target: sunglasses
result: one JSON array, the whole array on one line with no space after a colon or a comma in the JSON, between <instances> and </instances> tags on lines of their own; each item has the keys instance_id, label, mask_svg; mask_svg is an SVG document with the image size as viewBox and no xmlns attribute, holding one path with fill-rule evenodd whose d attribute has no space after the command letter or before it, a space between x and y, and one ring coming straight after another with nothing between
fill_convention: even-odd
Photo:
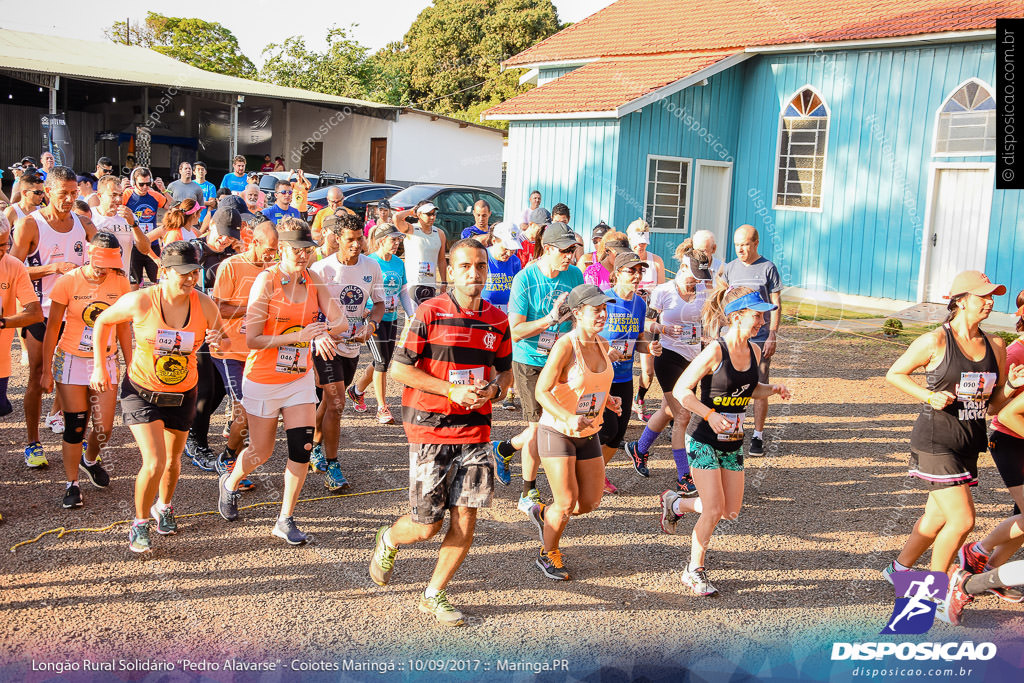
<instances>
[{"instance_id":1,"label":"sunglasses","mask_svg":"<svg viewBox=\"0 0 1024 683\"><path fill-rule=\"evenodd\" d=\"M561 254L568 255L575 253L578 246L574 245L557 251Z\"/></svg>"},{"instance_id":2,"label":"sunglasses","mask_svg":"<svg viewBox=\"0 0 1024 683\"><path fill-rule=\"evenodd\" d=\"M42 190L29 190L25 192L27 193L25 194L33 194L37 196L43 195L46 193Z\"/></svg>"},{"instance_id":3,"label":"sunglasses","mask_svg":"<svg viewBox=\"0 0 1024 683\"><path fill-rule=\"evenodd\" d=\"M633 267L626 268L622 268L617 271L621 273L638 274L642 274L644 269L640 266L635 266Z\"/></svg>"},{"instance_id":4,"label":"sunglasses","mask_svg":"<svg viewBox=\"0 0 1024 683\"><path fill-rule=\"evenodd\" d=\"M150 182L139 182L135 184L138 187L149 187L153 184Z\"/></svg>"},{"instance_id":5,"label":"sunglasses","mask_svg":"<svg viewBox=\"0 0 1024 683\"><path fill-rule=\"evenodd\" d=\"M292 251L298 254L312 255L315 251L316 247L296 247L289 244L285 243Z\"/></svg>"},{"instance_id":6,"label":"sunglasses","mask_svg":"<svg viewBox=\"0 0 1024 683\"><path fill-rule=\"evenodd\" d=\"M277 194L286 195L292 195L294 191L290 190L281 190L283 191L278 191Z\"/></svg>"}]
</instances>

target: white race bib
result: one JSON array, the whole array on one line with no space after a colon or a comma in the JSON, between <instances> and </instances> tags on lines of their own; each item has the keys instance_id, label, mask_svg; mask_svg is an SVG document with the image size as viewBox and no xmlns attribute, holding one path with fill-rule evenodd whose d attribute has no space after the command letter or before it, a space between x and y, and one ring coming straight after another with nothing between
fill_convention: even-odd
<instances>
[{"instance_id":1,"label":"white race bib","mask_svg":"<svg viewBox=\"0 0 1024 683\"><path fill-rule=\"evenodd\" d=\"M959 401L987 401L991 396L997 377L995 373L963 372L957 386L956 395Z\"/></svg>"},{"instance_id":2,"label":"white race bib","mask_svg":"<svg viewBox=\"0 0 1024 683\"><path fill-rule=\"evenodd\" d=\"M157 355L176 354L185 355L191 353L195 345L194 333L186 331L158 329L154 346L154 349Z\"/></svg>"},{"instance_id":3,"label":"white race bib","mask_svg":"<svg viewBox=\"0 0 1024 683\"><path fill-rule=\"evenodd\" d=\"M396 304L397 297L394 295L386 295L384 302L384 309L386 313L391 313L396 310L397 302Z\"/></svg>"},{"instance_id":4,"label":"white race bib","mask_svg":"<svg viewBox=\"0 0 1024 683\"><path fill-rule=\"evenodd\" d=\"M363 318L357 316L355 317L350 315L346 317L349 324L349 329L342 336L342 341L346 346L353 347L358 347L360 343L352 341L352 337L360 332L365 323ZM355 307L347 307L351 309Z\"/></svg>"},{"instance_id":5,"label":"white race bib","mask_svg":"<svg viewBox=\"0 0 1024 683\"><path fill-rule=\"evenodd\" d=\"M83 329L82 335L78 347L79 351L93 351L93 328L86 325Z\"/></svg>"},{"instance_id":6,"label":"white race bib","mask_svg":"<svg viewBox=\"0 0 1024 683\"><path fill-rule=\"evenodd\" d=\"M682 331L679 337L680 342L687 345L694 345L700 343L702 332L702 327L700 323L682 322L680 324Z\"/></svg>"},{"instance_id":7,"label":"white race bib","mask_svg":"<svg viewBox=\"0 0 1024 683\"><path fill-rule=\"evenodd\" d=\"M457 369L448 370L448 380L451 384L460 385L472 385L480 381L484 381L484 367L475 367L477 368Z\"/></svg>"},{"instance_id":8,"label":"white race bib","mask_svg":"<svg viewBox=\"0 0 1024 683\"><path fill-rule=\"evenodd\" d=\"M419 264L419 269L418 271L420 276L433 277L434 274L435 264L431 262L425 262L421 261Z\"/></svg>"},{"instance_id":9,"label":"white race bib","mask_svg":"<svg viewBox=\"0 0 1024 683\"><path fill-rule=\"evenodd\" d=\"M718 441L728 441L726 442L742 441L744 437L743 425L744 413L718 413L729 422L729 427L723 432L717 435Z\"/></svg>"},{"instance_id":10,"label":"white race bib","mask_svg":"<svg viewBox=\"0 0 1024 683\"><path fill-rule=\"evenodd\" d=\"M606 392L596 392L582 395L578 402L576 410L576 415L583 415L589 417L595 417L603 407L605 398Z\"/></svg>"},{"instance_id":11,"label":"white race bib","mask_svg":"<svg viewBox=\"0 0 1024 683\"><path fill-rule=\"evenodd\" d=\"M291 374L301 374L306 372L307 366L305 347L301 348L293 346L283 346L278 348L278 352L276 362L276 371Z\"/></svg>"},{"instance_id":12,"label":"white race bib","mask_svg":"<svg viewBox=\"0 0 1024 683\"><path fill-rule=\"evenodd\" d=\"M632 358L635 347L636 340L631 338L621 338L610 341L610 348L611 348L617 351L623 356L623 361Z\"/></svg>"},{"instance_id":13,"label":"white race bib","mask_svg":"<svg viewBox=\"0 0 1024 683\"><path fill-rule=\"evenodd\" d=\"M540 333L538 341L538 352L547 356L560 335L549 330L546 330Z\"/></svg>"}]
</instances>

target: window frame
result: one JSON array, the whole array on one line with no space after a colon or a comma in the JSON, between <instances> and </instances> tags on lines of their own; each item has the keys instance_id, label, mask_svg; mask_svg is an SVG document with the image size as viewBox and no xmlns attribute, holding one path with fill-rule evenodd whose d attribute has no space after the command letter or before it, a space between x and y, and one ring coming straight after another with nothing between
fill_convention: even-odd
<instances>
[{"instance_id":1,"label":"window frame","mask_svg":"<svg viewBox=\"0 0 1024 683\"><path fill-rule=\"evenodd\" d=\"M932 143L931 148L933 157L943 159L963 157L979 157L996 156L996 148L990 151L970 152L938 152L938 143L939 125L943 109L956 93L971 82L976 83L989 93L990 97L995 98L995 89L982 79L977 77L972 77L966 79L950 90L937 107L934 118ZM999 110L995 110L997 115Z\"/></svg>"},{"instance_id":2,"label":"window frame","mask_svg":"<svg viewBox=\"0 0 1024 683\"><path fill-rule=\"evenodd\" d=\"M653 213L648 221L651 225L650 231L657 233L690 235L690 229L689 223L692 198L692 192L694 159L690 157L681 157L665 155L647 154L645 162L644 200L643 209L646 221L647 215L651 160L660 160L682 162L686 164L686 180L685 203L683 207L683 216L679 228L654 228Z\"/></svg>"},{"instance_id":3,"label":"window frame","mask_svg":"<svg viewBox=\"0 0 1024 683\"><path fill-rule=\"evenodd\" d=\"M778 123L777 135L775 147L772 195L773 210L805 212L809 213L820 213L824 212L825 196L825 181L828 165L828 148L832 119L832 113L826 99L818 89L811 84L807 83L791 92L786 98L781 101ZM818 97L825 108L825 117L826 121L823 160L821 174L821 201L819 207L805 207L791 206L778 203L778 183L780 168L782 135L784 127L785 110L793 99L805 90L809 90Z\"/></svg>"}]
</instances>

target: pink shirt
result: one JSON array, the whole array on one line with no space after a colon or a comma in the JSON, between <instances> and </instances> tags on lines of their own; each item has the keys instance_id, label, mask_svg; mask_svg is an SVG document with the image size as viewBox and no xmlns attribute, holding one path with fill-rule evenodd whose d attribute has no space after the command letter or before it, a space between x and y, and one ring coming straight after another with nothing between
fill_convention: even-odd
<instances>
[{"instance_id":1,"label":"pink shirt","mask_svg":"<svg viewBox=\"0 0 1024 683\"><path fill-rule=\"evenodd\" d=\"M1024 363L1024 342L1019 338L1007 346L1007 368ZM991 423L994 430L1013 436L1019 439L1024 439L1024 435L1021 435L1000 424L998 417L994 417ZM1024 386L1014 391L1013 396L1014 398L1024 390Z\"/></svg>"},{"instance_id":2,"label":"pink shirt","mask_svg":"<svg viewBox=\"0 0 1024 683\"><path fill-rule=\"evenodd\" d=\"M588 267L584 272L584 279L585 283L595 285L599 287L603 290L611 289L610 278L610 274L606 268L600 263L595 263Z\"/></svg>"}]
</instances>

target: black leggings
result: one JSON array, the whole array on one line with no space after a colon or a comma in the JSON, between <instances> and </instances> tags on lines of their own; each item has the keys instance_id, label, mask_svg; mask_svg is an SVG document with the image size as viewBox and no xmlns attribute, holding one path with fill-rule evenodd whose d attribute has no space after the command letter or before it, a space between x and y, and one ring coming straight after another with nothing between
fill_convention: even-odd
<instances>
[{"instance_id":1,"label":"black leggings","mask_svg":"<svg viewBox=\"0 0 1024 683\"><path fill-rule=\"evenodd\" d=\"M227 393L222 379L217 369L207 344L203 344L197 354L197 369L198 375L196 413L189 435L200 445L209 448L208 435L211 420Z\"/></svg>"},{"instance_id":2,"label":"black leggings","mask_svg":"<svg viewBox=\"0 0 1024 683\"><path fill-rule=\"evenodd\" d=\"M690 363L690 361L685 359L682 355L668 349L663 349L662 354L654 358L654 368L655 374L664 394L668 395L672 392L678 380Z\"/></svg>"},{"instance_id":3,"label":"black leggings","mask_svg":"<svg viewBox=\"0 0 1024 683\"><path fill-rule=\"evenodd\" d=\"M610 386L609 396L617 396L622 400L621 415L617 415L606 407L603 413L603 421L599 435L599 439L602 446L607 446L617 449L622 446L631 415L630 404L632 398L633 386L632 377L629 381L614 383Z\"/></svg>"}]
</instances>

